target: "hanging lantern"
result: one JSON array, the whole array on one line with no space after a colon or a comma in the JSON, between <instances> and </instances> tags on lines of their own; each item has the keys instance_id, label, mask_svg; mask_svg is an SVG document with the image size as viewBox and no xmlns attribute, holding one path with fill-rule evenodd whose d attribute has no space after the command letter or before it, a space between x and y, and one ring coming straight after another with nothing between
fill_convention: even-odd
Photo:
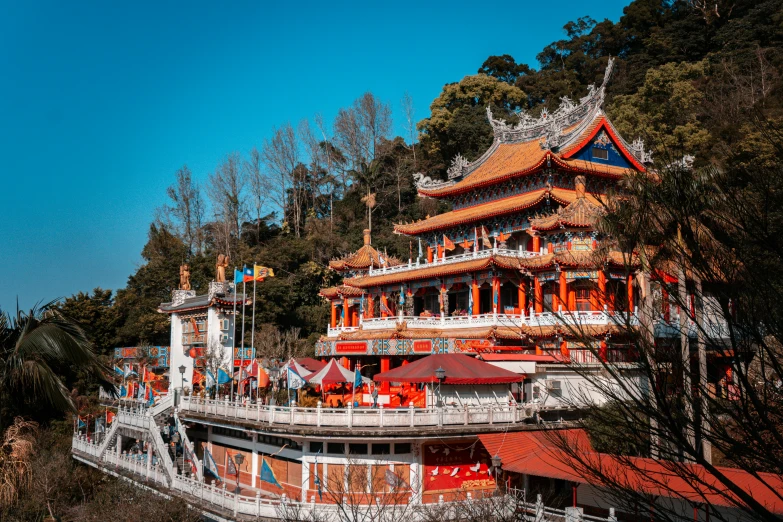
<instances>
[{"instance_id":1,"label":"hanging lantern","mask_svg":"<svg viewBox=\"0 0 783 522\"><path fill-rule=\"evenodd\" d=\"M197 356L197 351L195 348L191 348L189 351L189 355L190 357L195 359Z\"/></svg>"}]
</instances>

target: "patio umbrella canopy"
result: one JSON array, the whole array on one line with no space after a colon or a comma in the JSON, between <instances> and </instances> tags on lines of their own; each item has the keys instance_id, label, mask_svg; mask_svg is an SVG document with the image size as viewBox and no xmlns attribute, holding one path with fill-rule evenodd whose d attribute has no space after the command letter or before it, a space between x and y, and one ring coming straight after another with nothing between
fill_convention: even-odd
<instances>
[{"instance_id":1,"label":"patio umbrella canopy","mask_svg":"<svg viewBox=\"0 0 783 522\"><path fill-rule=\"evenodd\" d=\"M300 364L297 360L292 358L289 361L286 366L292 368L297 374L303 378L305 378L310 375L314 373L314 372Z\"/></svg>"},{"instance_id":2,"label":"patio umbrella canopy","mask_svg":"<svg viewBox=\"0 0 783 522\"><path fill-rule=\"evenodd\" d=\"M445 378L442 384L462 385L499 384L521 382L526 376L497 367L463 354L433 354L411 363L374 376L373 380L379 382L424 383L437 383L436 370L441 369L445 370Z\"/></svg>"},{"instance_id":3,"label":"patio umbrella canopy","mask_svg":"<svg viewBox=\"0 0 783 522\"><path fill-rule=\"evenodd\" d=\"M309 373L313 373L318 371L322 369L326 366L326 363L313 358L307 357L297 358L296 361L298 364L307 369Z\"/></svg>"},{"instance_id":4,"label":"patio umbrella canopy","mask_svg":"<svg viewBox=\"0 0 783 522\"><path fill-rule=\"evenodd\" d=\"M331 359L327 365L322 369L306 378L308 383L317 385L332 384L354 384L355 372L351 371L336 363L335 359ZM362 376L362 381L367 383L372 382L368 379Z\"/></svg>"}]
</instances>

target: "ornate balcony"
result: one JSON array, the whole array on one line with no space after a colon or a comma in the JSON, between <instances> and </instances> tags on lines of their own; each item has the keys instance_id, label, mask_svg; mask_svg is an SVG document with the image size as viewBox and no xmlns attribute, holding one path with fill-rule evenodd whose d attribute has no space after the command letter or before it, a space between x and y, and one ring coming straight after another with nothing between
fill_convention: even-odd
<instances>
[{"instance_id":1,"label":"ornate balcony","mask_svg":"<svg viewBox=\"0 0 783 522\"><path fill-rule=\"evenodd\" d=\"M417 259L416 262L409 260L408 264L397 265L399 266L376 268L370 267L368 276L388 274L414 270L436 266L445 265L477 259L485 259L494 256L501 256L523 258L535 257L541 255L540 253L523 250L521 248L517 250L511 249L494 248L473 252L475 251L435 259L433 263L421 262Z\"/></svg>"},{"instance_id":2,"label":"ornate balcony","mask_svg":"<svg viewBox=\"0 0 783 522\"><path fill-rule=\"evenodd\" d=\"M448 330L500 326L513 328L555 326L560 325L574 327L596 325L625 324L638 325L638 319L635 313L629 317L627 312L617 312L606 309L601 311L565 311L536 313L531 310L529 314L484 314L473 316L451 316L435 317L405 316L401 315L394 317L360 319L361 323L361 329L370 331L375 330L394 329L400 324L405 323L408 329L441 329ZM356 332L360 327L337 327L328 329L327 337L335 337L344 332Z\"/></svg>"}]
</instances>

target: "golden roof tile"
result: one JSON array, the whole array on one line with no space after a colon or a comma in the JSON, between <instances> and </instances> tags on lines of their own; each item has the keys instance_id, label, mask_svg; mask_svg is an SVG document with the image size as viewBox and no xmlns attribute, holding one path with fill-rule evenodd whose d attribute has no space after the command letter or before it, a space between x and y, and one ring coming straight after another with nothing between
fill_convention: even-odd
<instances>
[{"instance_id":1,"label":"golden roof tile","mask_svg":"<svg viewBox=\"0 0 783 522\"><path fill-rule=\"evenodd\" d=\"M575 191L559 188L541 189L496 200L448 212L410 224L395 224L395 232L410 235L416 235L431 231L464 224L478 222L492 217L520 211L534 206L545 200L548 194L555 201L562 204L566 204L575 201L576 195Z\"/></svg>"}]
</instances>

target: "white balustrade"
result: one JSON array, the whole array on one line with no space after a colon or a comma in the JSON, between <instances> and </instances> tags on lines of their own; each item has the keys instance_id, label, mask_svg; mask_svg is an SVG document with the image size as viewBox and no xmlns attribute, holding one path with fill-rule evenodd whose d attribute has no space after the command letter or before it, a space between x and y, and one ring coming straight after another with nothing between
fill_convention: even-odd
<instances>
[{"instance_id":1,"label":"white balustrade","mask_svg":"<svg viewBox=\"0 0 783 522\"><path fill-rule=\"evenodd\" d=\"M308 408L235 403L227 401L204 399L197 397L183 397L179 411L212 416L244 420L251 420L259 423L302 426L379 428L437 426L446 425L504 423L511 424L524 421L528 417L522 406L490 405L460 407L378 409L380 408Z\"/></svg>"},{"instance_id":2,"label":"white balustrade","mask_svg":"<svg viewBox=\"0 0 783 522\"><path fill-rule=\"evenodd\" d=\"M541 255L540 253L523 250L506 249L498 248L492 248L476 252L472 251L454 255L447 256L444 258L435 258L432 263L422 262L417 261L391 267L369 268L369 276L402 272L435 266L452 264L475 259L485 259L495 255L499 256L519 258L528 258Z\"/></svg>"}]
</instances>

